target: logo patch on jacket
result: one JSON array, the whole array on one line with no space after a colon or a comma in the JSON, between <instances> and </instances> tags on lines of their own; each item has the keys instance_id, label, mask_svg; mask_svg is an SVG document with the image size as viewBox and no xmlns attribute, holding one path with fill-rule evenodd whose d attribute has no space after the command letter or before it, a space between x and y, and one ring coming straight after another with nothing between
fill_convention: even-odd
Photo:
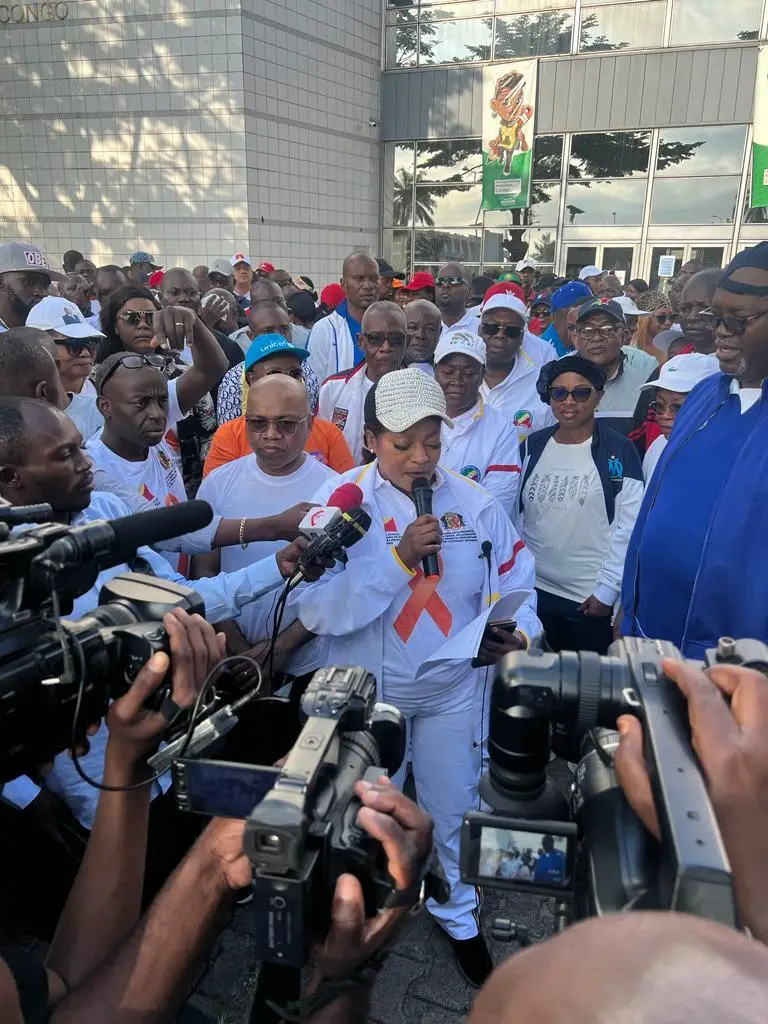
<instances>
[{"instance_id":1,"label":"logo patch on jacket","mask_svg":"<svg viewBox=\"0 0 768 1024\"><path fill-rule=\"evenodd\" d=\"M338 407L334 407L331 420L332 424L336 426L343 431L347 421L349 413L350 412L346 409Z\"/></svg>"},{"instance_id":2,"label":"logo patch on jacket","mask_svg":"<svg viewBox=\"0 0 768 1024\"><path fill-rule=\"evenodd\" d=\"M610 454L608 461L608 467L610 479L613 481L618 481L623 480L623 463L615 454Z\"/></svg>"},{"instance_id":3,"label":"logo patch on jacket","mask_svg":"<svg viewBox=\"0 0 768 1024\"><path fill-rule=\"evenodd\" d=\"M449 530L462 529L466 525L463 517L459 512L450 512L443 515L440 520L445 530Z\"/></svg>"},{"instance_id":4,"label":"logo patch on jacket","mask_svg":"<svg viewBox=\"0 0 768 1024\"><path fill-rule=\"evenodd\" d=\"M513 425L517 427L529 428L533 428L533 415L530 411L522 409L516 412L513 417Z\"/></svg>"},{"instance_id":5,"label":"logo patch on jacket","mask_svg":"<svg viewBox=\"0 0 768 1024\"><path fill-rule=\"evenodd\" d=\"M470 465L463 467L460 471L460 475L461 475L475 482L480 482L481 478L481 474L479 468L475 466Z\"/></svg>"}]
</instances>

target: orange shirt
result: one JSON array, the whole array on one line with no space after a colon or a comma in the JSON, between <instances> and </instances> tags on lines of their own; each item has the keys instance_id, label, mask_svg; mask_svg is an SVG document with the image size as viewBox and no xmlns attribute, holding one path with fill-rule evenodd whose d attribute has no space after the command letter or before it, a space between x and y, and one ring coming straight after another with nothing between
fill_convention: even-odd
<instances>
[{"instance_id":1,"label":"orange shirt","mask_svg":"<svg viewBox=\"0 0 768 1024\"><path fill-rule=\"evenodd\" d=\"M315 418L304 450L315 457L322 463L339 473L343 473L355 466L351 453L341 430L330 422ZM244 415L220 425L214 436L205 463L203 473L204 477L214 469L226 463L250 454L252 450L248 442Z\"/></svg>"}]
</instances>

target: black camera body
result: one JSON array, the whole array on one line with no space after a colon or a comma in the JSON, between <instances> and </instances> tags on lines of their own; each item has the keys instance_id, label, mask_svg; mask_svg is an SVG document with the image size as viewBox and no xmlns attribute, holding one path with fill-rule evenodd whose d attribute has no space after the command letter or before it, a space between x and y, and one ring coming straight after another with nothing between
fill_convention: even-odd
<instances>
[{"instance_id":1,"label":"black camera body","mask_svg":"<svg viewBox=\"0 0 768 1024\"><path fill-rule=\"evenodd\" d=\"M507 655L498 665L492 693L489 736L489 772L481 782L481 796L494 810L485 839L477 832L482 826L468 814L462 840L463 873L468 880L531 892L533 886L514 876L509 854L523 845L522 834L531 833L530 849L549 831L547 865L559 865L547 894L557 897L561 916L576 919L629 909L658 909L692 913L737 929L738 923L730 868L702 774L691 745L686 702L678 687L663 674L662 659L685 660L669 642L626 637L612 644L606 657L591 653L529 651ZM661 844L655 842L626 802L612 768L612 755L618 744L615 721L623 712L635 715L643 724L645 750L661 832ZM730 664L754 668L768 675L768 647L757 641L722 638L716 648L706 652L706 665ZM546 775L551 750L577 765L570 793ZM575 822L575 830L560 840L552 836L559 822ZM492 871L484 875L476 869L483 851ZM536 862L529 881L536 883Z\"/></svg>"},{"instance_id":2,"label":"black camera body","mask_svg":"<svg viewBox=\"0 0 768 1024\"><path fill-rule=\"evenodd\" d=\"M312 943L327 931L333 894L338 876L348 872L360 879L369 916L373 915L393 889L382 847L356 823L361 804L353 789L357 780L377 781L382 774L395 774L405 754L406 731L401 713L392 706L376 702L376 681L365 668L329 666L316 671L303 696L300 709L306 721L282 765L273 767L197 758L178 759L173 765L174 789L179 808L203 813L246 818L244 849L253 867L257 957L262 962L294 967L305 966ZM259 703L278 713L289 701L271 697Z\"/></svg>"},{"instance_id":3,"label":"black camera body","mask_svg":"<svg viewBox=\"0 0 768 1024\"><path fill-rule=\"evenodd\" d=\"M143 574L125 573L114 577L101 588L98 607L78 620L61 619L60 615L71 611L73 599L91 589L101 569L116 563L108 558L111 526L94 522L83 528L50 523L0 542L0 783L32 771L62 751L84 736L86 727L102 718L110 701L124 694L147 659L158 650L170 651L161 617L175 607L202 614L203 600L193 589ZM77 548L66 554L70 538L87 528L89 540L102 533L102 547L97 557L82 557ZM24 509L13 509L17 521L22 521ZM161 702L163 690L152 696Z\"/></svg>"}]
</instances>

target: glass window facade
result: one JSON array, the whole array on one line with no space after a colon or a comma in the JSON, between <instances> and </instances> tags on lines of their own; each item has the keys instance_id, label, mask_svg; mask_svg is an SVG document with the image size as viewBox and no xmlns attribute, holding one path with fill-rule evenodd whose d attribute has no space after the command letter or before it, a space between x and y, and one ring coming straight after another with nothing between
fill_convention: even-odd
<instances>
[{"instance_id":1,"label":"glass window facade","mask_svg":"<svg viewBox=\"0 0 768 1024\"><path fill-rule=\"evenodd\" d=\"M534 140L531 200L528 208L511 211L482 211L482 163L480 139L424 140L385 144L383 253L399 270L430 269L452 259L493 274L525 257L562 272L585 248L594 251L601 264L626 276L647 268L660 253L683 251L685 257L718 266L735 239L734 222L752 238L768 220L768 210L750 208L748 188L740 211L740 189L748 161L746 124L655 129L646 131L541 135Z\"/></svg>"},{"instance_id":2,"label":"glass window facade","mask_svg":"<svg viewBox=\"0 0 768 1024\"><path fill-rule=\"evenodd\" d=\"M387 68L473 63L521 57L549 57L573 52L633 50L673 46L695 46L758 39L764 0L582 0L581 6L572 0L462 0L442 3L389 0L386 15L386 64Z\"/></svg>"}]
</instances>

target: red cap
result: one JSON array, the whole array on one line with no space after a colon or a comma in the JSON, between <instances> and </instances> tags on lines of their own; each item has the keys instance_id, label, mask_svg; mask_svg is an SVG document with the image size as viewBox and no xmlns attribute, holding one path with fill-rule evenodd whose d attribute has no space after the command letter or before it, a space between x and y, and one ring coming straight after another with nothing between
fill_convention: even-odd
<instances>
[{"instance_id":1,"label":"red cap","mask_svg":"<svg viewBox=\"0 0 768 1024\"><path fill-rule=\"evenodd\" d=\"M341 285L337 283L331 283L323 288L320 294L320 301L323 306L333 310L344 300L345 294Z\"/></svg>"},{"instance_id":2,"label":"red cap","mask_svg":"<svg viewBox=\"0 0 768 1024\"><path fill-rule=\"evenodd\" d=\"M513 295L525 303L525 298L523 290L521 286L511 281L502 281L494 284L489 287L485 293L483 300L484 302L492 296L500 294L509 294Z\"/></svg>"},{"instance_id":3,"label":"red cap","mask_svg":"<svg viewBox=\"0 0 768 1024\"><path fill-rule=\"evenodd\" d=\"M164 276L164 272L162 269L158 269L151 274L147 280L148 285L150 288L157 289L161 284Z\"/></svg>"},{"instance_id":4,"label":"red cap","mask_svg":"<svg viewBox=\"0 0 768 1024\"><path fill-rule=\"evenodd\" d=\"M435 281L433 275L428 272L415 272L404 289L408 291L419 291L428 288L435 288Z\"/></svg>"},{"instance_id":5,"label":"red cap","mask_svg":"<svg viewBox=\"0 0 768 1024\"><path fill-rule=\"evenodd\" d=\"M263 262L258 265L258 270L268 273L276 271L274 265L269 262Z\"/></svg>"}]
</instances>

